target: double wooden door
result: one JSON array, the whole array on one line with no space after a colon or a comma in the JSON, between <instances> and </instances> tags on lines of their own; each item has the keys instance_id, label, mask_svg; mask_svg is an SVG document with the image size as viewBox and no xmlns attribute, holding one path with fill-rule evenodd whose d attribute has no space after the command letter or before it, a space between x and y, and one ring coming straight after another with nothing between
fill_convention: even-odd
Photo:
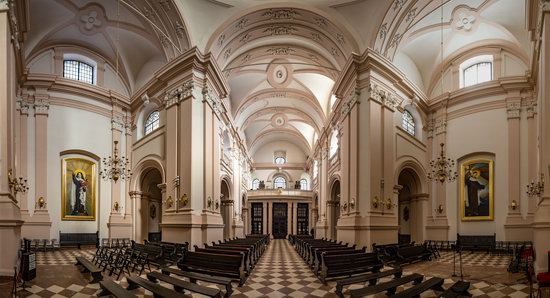
<instances>
[{"instance_id":1,"label":"double wooden door","mask_svg":"<svg viewBox=\"0 0 550 298\"><path fill-rule=\"evenodd\" d=\"M273 208L272 232L274 239L282 239L286 237L288 229L288 207L287 203L273 203Z\"/></svg>"}]
</instances>

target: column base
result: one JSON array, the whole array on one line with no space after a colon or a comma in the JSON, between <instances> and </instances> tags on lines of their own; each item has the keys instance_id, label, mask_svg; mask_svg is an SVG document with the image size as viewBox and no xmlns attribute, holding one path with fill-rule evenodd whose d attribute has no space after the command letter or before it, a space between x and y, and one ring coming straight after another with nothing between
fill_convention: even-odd
<instances>
[{"instance_id":1,"label":"column base","mask_svg":"<svg viewBox=\"0 0 550 298\"><path fill-rule=\"evenodd\" d=\"M125 216L122 214L112 212L109 218L109 222L107 223L108 229L108 238L128 238L132 239L132 222L131 215L127 215Z\"/></svg>"},{"instance_id":2,"label":"column base","mask_svg":"<svg viewBox=\"0 0 550 298\"><path fill-rule=\"evenodd\" d=\"M449 240L449 231L450 227L446 215L439 215L435 217L428 216L426 223L426 240Z\"/></svg>"},{"instance_id":3,"label":"column base","mask_svg":"<svg viewBox=\"0 0 550 298\"><path fill-rule=\"evenodd\" d=\"M518 212L515 213L509 213L506 219L504 226L505 237L504 240L509 241L533 241L533 231L532 227L533 219L532 213L525 218Z\"/></svg>"},{"instance_id":4,"label":"column base","mask_svg":"<svg viewBox=\"0 0 550 298\"><path fill-rule=\"evenodd\" d=\"M0 255L2 256L0 259L0 276L13 276L14 272L14 266L17 266L18 254L21 236L21 228L23 224L23 220L21 219L20 210L16 203L12 199L11 194L0 194L0 239L2 239L2 245L0 245Z\"/></svg>"},{"instance_id":5,"label":"column base","mask_svg":"<svg viewBox=\"0 0 550 298\"><path fill-rule=\"evenodd\" d=\"M537 210L534 215L534 220L532 225L533 231L533 235L534 249L536 254L535 263L535 272L547 272L549 268L548 267L547 253L550 247L550 237L547 236L550 235L550 197L543 197L540 202Z\"/></svg>"},{"instance_id":6,"label":"column base","mask_svg":"<svg viewBox=\"0 0 550 298\"><path fill-rule=\"evenodd\" d=\"M357 248L366 247L368 251L370 251L373 243L382 244L397 243L397 236L399 227L396 222L397 220L394 214L389 214L385 213L384 215L380 214L372 214L363 217L358 214L341 216L338 222L337 228L338 240L352 244L356 244Z\"/></svg>"},{"instance_id":7,"label":"column base","mask_svg":"<svg viewBox=\"0 0 550 298\"><path fill-rule=\"evenodd\" d=\"M231 234L235 236L234 237L244 238L244 222L240 220L234 220L232 225L231 228L232 230Z\"/></svg>"},{"instance_id":8,"label":"column base","mask_svg":"<svg viewBox=\"0 0 550 298\"><path fill-rule=\"evenodd\" d=\"M60 235L51 236L51 228L52 224L49 213L47 209L37 209L32 216L27 212L26 214L22 214L22 219L24 223L21 229L21 236L25 238L36 239L43 239L58 238Z\"/></svg>"},{"instance_id":9,"label":"column base","mask_svg":"<svg viewBox=\"0 0 550 298\"><path fill-rule=\"evenodd\" d=\"M220 214L205 210L202 214L198 215L190 209L175 213L167 213L163 214L162 222L160 225L162 233L162 241L180 243L189 242L191 248L195 245L202 247L204 243L211 244L212 240L216 242L223 239L223 230L224 226L222 218Z\"/></svg>"},{"instance_id":10,"label":"column base","mask_svg":"<svg viewBox=\"0 0 550 298\"><path fill-rule=\"evenodd\" d=\"M326 219L321 219L316 223L315 230L315 238L320 239L325 237L326 238L328 234L328 225Z\"/></svg>"}]
</instances>

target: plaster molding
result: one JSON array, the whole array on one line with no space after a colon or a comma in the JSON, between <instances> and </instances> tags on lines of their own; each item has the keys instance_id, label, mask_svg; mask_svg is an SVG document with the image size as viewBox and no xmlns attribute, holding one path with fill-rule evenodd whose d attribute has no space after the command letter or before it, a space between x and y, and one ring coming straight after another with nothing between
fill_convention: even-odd
<instances>
[{"instance_id":1,"label":"plaster molding","mask_svg":"<svg viewBox=\"0 0 550 298\"><path fill-rule=\"evenodd\" d=\"M342 108L341 113L344 117L349 114L349 113L355 105L360 103L360 94L361 94L360 90L356 87L350 92L349 99L344 103Z\"/></svg>"},{"instance_id":2,"label":"plaster molding","mask_svg":"<svg viewBox=\"0 0 550 298\"><path fill-rule=\"evenodd\" d=\"M21 115L28 115L29 113L30 103L26 101L21 98L18 98L17 101L17 110L19 110Z\"/></svg>"},{"instance_id":3,"label":"plaster molding","mask_svg":"<svg viewBox=\"0 0 550 298\"><path fill-rule=\"evenodd\" d=\"M207 102L210 106L213 112L220 118L222 113L225 113L225 109L222 104L220 99L215 95L212 89L206 86L205 86L202 91L203 95L203 102Z\"/></svg>"},{"instance_id":4,"label":"plaster molding","mask_svg":"<svg viewBox=\"0 0 550 298\"><path fill-rule=\"evenodd\" d=\"M9 9L8 0L0 0L0 12L7 11Z\"/></svg>"},{"instance_id":5,"label":"plaster molding","mask_svg":"<svg viewBox=\"0 0 550 298\"><path fill-rule=\"evenodd\" d=\"M111 129L113 130L117 130L121 132L124 131L125 125L124 121L123 121L122 117L118 116L113 116L111 119Z\"/></svg>"},{"instance_id":6,"label":"plaster molding","mask_svg":"<svg viewBox=\"0 0 550 298\"><path fill-rule=\"evenodd\" d=\"M519 101L508 102L506 103L507 117L509 119L513 119L520 118L521 108L521 102Z\"/></svg>"},{"instance_id":7,"label":"plaster molding","mask_svg":"<svg viewBox=\"0 0 550 298\"><path fill-rule=\"evenodd\" d=\"M164 103L165 109L167 109L172 106L175 105L191 96L195 86L194 82L191 78L191 80L184 82L181 86L166 93L166 94L163 101Z\"/></svg>"},{"instance_id":8,"label":"plaster molding","mask_svg":"<svg viewBox=\"0 0 550 298\"><path fill-rule=\"evenodd\" d=\"M36 100L36 98L33 105L35 112L35 116L38 115L48 115L48 113L50 105L48 100L46 99L42 99Z\"/></svg>"},{"instance_id":9,"label":"plaster molding","mask_svg":"<svg viewBox=\"0 0 550 298\"><path fill-rule=\"evenodd\" d=\"M526 108L527 118L534 118L534 117L537 113L537 102L533 100L531 100L526 102Z\"/></svg>"}]
</instances>

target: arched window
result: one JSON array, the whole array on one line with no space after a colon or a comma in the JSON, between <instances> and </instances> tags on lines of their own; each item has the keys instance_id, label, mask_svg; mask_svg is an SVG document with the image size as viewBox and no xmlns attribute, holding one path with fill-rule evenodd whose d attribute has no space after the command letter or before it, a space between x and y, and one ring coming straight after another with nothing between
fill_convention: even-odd
<instances>
[{"instance_id":1,"label":"arched window","mask_svg":"<svg viewBox=\"0 0 550 298\"><path fill-rule=\"evenodd\" d=\"M282 177L276 177L274 180L273 184L273 188L276 189L280 188L285 189L286 189L286 179Z\"/></svg>"},{"instance_id":2,"label":"arched window","mask_svg":"<svg viewBox=\"0 0 550 298\"><path fill-rule=\"evenodd\" d=\"M464 87L466 87L492 80L492 62L479 62L468 67L463 70Z\"/></svg>"},{"instance_id":3,"label":"arched window","mask_svg":"<svg viewBox=\"0 0 550 298\"><path fill-rule=\"evenodd\" d=\"M405 110L404 109L402 120L402 127L405 131L414 136L415 134L415 124L414 119L412 115L409 111Z\"/></svg>"},{"instance_id":4,"label":"arched window","mask_svg":"<svg viewBox=\"0 0 550 298\"><path fill-rule=\"evenodd\" d=\"M160 126L160 115L158 111L154 111L148 116L145 122L145 135L149 134Z\"/></svg>"},{"instance_id":5,"label":"arched window","mask_svg":"<svg viewBox=\"0 0 550 298\"><path fill-rule=\"evenodd\" d=\"M301 179L300 182L300 189L303 190L308 190L308 181L305 179Z\"/></svg>"},{"instance_id":6,"label":"arched window","mask_svg":"<svg viewBox=\"0 0 550 298\"><path fill-rule=\"evenodd\" d=\"M287 160L283 157L276 157L275 160L275 164L284 164L286 161Z\"/></svg>"},{"instance_id":7,"label":"arched window","mask_svg":"<svg viewBox=\"0 0 550 298\"><path fill-rule=\"evenodd\" d=\"M63 77L70 79L76 80L90 84L94 84L94 68L92 65L76 60L64 60L63 73Z\"/></svg>"},{"instance_id":8,"label":"arched window","mask_svg":"<svg viewBox=\"0 0 550 298\"><path fill-rule=\"evenodd\" d=\"M256 180L255 178L252 182L252 190L256 190L259 189L260 181L260 180L256 178Z\"/></svg>"},{"instance_id":9,"label":"arched window","mask_svg":"<svg viewBox=\"0 0 550 298\"><path fill-rule=\"evenodd\" d=\"M329 152L329 156L332 157L338 152L338 133L336 129L334 129L332 133L330 144Z\"/></svg>"}]
</instances>

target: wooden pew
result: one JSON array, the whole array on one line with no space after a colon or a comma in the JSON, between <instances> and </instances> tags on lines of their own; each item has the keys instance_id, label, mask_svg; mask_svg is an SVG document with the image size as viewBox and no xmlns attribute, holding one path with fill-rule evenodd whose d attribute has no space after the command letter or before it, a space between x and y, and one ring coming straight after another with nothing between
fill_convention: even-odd
<instances>
[{"instance_id":1,"label":"wooden pew","mask_svg":"<svg viewBox=\"0 0 550 298\"><path fill-rule=\"evenodd\" d=\"M201 248L195 245L195 252L213 253L218 254L223 254L241 256L243 252L243 251L235 250L217 249ZM244 260L244 264L245 268L244 269L247 273L249 276L251 272L251 267L250 260L249 260L247 252L244 252L245 253Z\"/></svg>"},{"instance_id":2,"label":"wooden pew","mask_svg":"<svg viewBox=\"0 0 550 298\"><path fill-rule=\"evenodd\" d=\"M184 289L189 291L210 297L217 298L221 297L219 289L212 288L199 285L195 283L188 282L184 280L176 278L157 272L151 272L147 273L147 277L150 281L155 282L159 280L173 285L175 291L180 292L184 290Z\"/></svg>"},{"instance_id":3,"label":"wooden pew","mask_svg":"<svg viewBox=\"0 0 550 298\"><path fill-rule=\"evenodd\" d=\"M210 283L217 284L221 285L225 287L226 291L225 297L229 297L233 293L231 279L222 277L218 277L201 274L192 272L186 272L178 269L168 268L161 268L162 274L168 275L173 274L188 278L192 283L196 283L197 280L204 281Z\"/></svg>"},{"instance_id":4,"label":"wooden pew","mask_svg":"<svg viewBox=\"0 0 550 298\"><path fill-rule=\"evenodd\" d=\"M60 246L75 246L81 249L81 245L95 245L95 247L99 247L99 241L98 232L92 233L63 233L59 232L60 237L59 238L59 242Z\"/></svg>"},{"instance_id":5,"label":"wooden pew","mask_svg":"<svg viewBox=\"0 0 550 298\"><path fill-rule=\"evenodd\" d=\"M344 255L349 254L366 253L366 248L365 246L362 250L358 250L351 248L334 249L322 250L317 250L316 253L315 260L313 266L313 272L317 275L321 267L322 260L321 259L321 255L324 254L328 256L329 255Z\"/></svg>"},{"instance_id":6,"label":"wooden pew","mask_svg":"<svg viewBox=\"0 0 550 298\"><path fill-rule=\"evenodd\" d=\"M128 285L126 290L132 290L141 287L153 293L154 297L174 298L178 298L189 297L181 293L180 293L157 284L150 281L137 276L129 276L127 279Z\"/></svg>"},{"instance_id":7,"label":"wooden pew","mask_svg":"<svg viewBox=\"0 0 550 298\"><path fill-rule=\"evenodd\" d=\"M428 280L421 283L413 287L391 296L389 297L396 298L419 298L422 293L428 290L433 289L440 291L444 290L442 287L444 280L441 278L433 277Z\"/></svg>"},{"instance_id":8,"label":"wooden pew","mask_svg":"<svg viewBox=\"0 0 550 298\"><path fill-rule=\"evenodd\" d=\"M98 297L110 295L119 298L135 298L139 297L137 296L125 289L121 286L113 281L113 280L108 279L110 280L105 280L100 282L100 286L102 290L99 294Z\"/></svg>"},{"instance_id":9,"label":"wooden pew","mask_svg":"<svg viewBox=\"0 0 550 298\"><path fill-rule=\"evenodd\" d=\"M422 246L416 246L404 247L397 249L397 261L400 265L417 261L422 260L430 260L432 256L432 252L425 247L426 246L420 245Z\"/></svg>"},{"instance_id":10,"label":"wooden pew","mask_svg":"<svg viewBox=\"0 0 550 298\"><path fill-rule=\"evenodd\" d=\"M363 284L367 282L369 283L369 287L375 285L380 278L392 275L394 275L394 278L400 278L402 275L402 268L397 268L395 269L389 270L376 273L365 274L351 277L338 280L336 287L336 293L339 297L343 297L343 287L347 285L362 283Z\"/></svg>"},{"instance_id":11,"label":"wooden pew","mask_svg":"<svg viewBox=\"0 0 550 298\"><path fill-rule=\"evenodd\" d=\"M242 286L245 282L247 277L246 276L244 268L244 254L237 256L218 254L194 252L188 252L177 265L181 270L213 275L233 278L239 281L239 286Z\"/></svg>"},{"instance_id":12,"label":"wooden pew","mask_svg":"<svg viewBox=\"0 0 550 298\"><path fill-rule=\"evenodd\" d=\"M323 253L321 257L322 261L320 276L319 277L323 284L327 286L326 280L328 277L349 276L356 274L368 272L377 272L384 266L382 262L378 257L376 253L362 253L342 255L326 255Z\"/></svg>"},{"instance_id":13,"label":"wooden pew","mask_svg":"<svg viewBox=\"0 0 550 298\"><path fill-rule=\"evenodd\" d=\"M457 243L458 247L462 250L466 249L467 250L487 250L487 253L491 252L495 249L496 241L496 232L492 235L461 235L457 233Z\"/></svg>"},{"instance_id":14,"label":"wooden pew","mask_svg":"<svg viewBox=\"0 0 550 298\"><path fill-rule=\"evenodd\" d=\"M153 245L149 245L141 244L134 242L132 242L132 249L142 252L147 254L147 264L150 271L150 263L155 264L159 268L171 263L173 262L168 261L164 258L163 251L162 247Z\"/></svg>"},{"instance_id":15,"label":"wooden pew","mask_svg":"<svg viewBox=\"0 0 550 298\"><path fill-rule=\"evenodd\" d=\"M424 277L422 275L415 273L406 276L387 282L378 284L378 285L366 287L360 289L356 289L350 290L351 297L354 298L359 297L363 297L385 291L388 296L395 294L397 287L410 282L413 282L414 285L421 283Z\"/></svg>"},{"instance_id":16,"label":"wooden pew","mask_svg":"<svg viewBox=\"0 0 550 298\"><path fill-rule=\"evenodd\" d=\"M80 256L79 255L76 259L77 263L74 265L82 265L84 270L80 272L89 272L91 275L93 279L90 283L96 283L102 280L103 278L102 274L102 270L96 266L90 261L84 257Z\"/></svg>"}]
</instances>

